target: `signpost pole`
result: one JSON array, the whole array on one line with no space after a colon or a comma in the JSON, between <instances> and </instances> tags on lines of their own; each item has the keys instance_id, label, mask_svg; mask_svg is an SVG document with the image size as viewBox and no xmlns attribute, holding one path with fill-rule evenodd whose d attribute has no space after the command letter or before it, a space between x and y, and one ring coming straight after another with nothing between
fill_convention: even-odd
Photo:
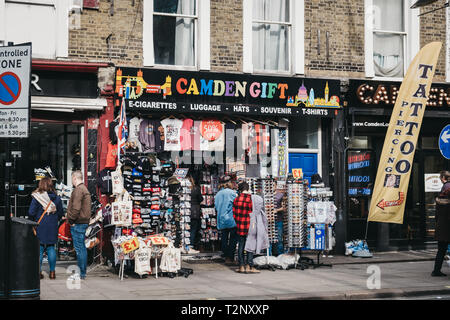
<instances>
[{"instance_id":1,"label":"signpost pole","mask_svg":"<svg viewBox=\"0 0 450 320\"><path fill-rule=\"evenodd\" d=\"M5 296L7 300L9 297L9 291L10 283L9 279L10 275L10 244L11 224L10 201L10 191L9 193L10 185L10 168L11 164L10 159L10 142L7 138L5 146L5 155L6 153L5 162L5 186L4 184L5 192L5 208L4 212L5 218L5 242L4 240L5 247L4 268L4 284Z\"/></svg>"}]
</instances>

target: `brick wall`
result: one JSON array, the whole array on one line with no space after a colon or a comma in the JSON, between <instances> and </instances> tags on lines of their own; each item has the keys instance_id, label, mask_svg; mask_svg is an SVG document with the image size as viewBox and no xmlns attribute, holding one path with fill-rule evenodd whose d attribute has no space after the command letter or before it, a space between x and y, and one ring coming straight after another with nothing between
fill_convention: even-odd
<instances>
[{"instance_id":1,"label":"brick wall","mask_svg":"<svg viewBox=\"0 0 450 320\"><path fill-rule=\"evenodd\" d=\"M217 71L242 72L243 42L243 27L242 29L243 13L242 0L211 0L211 71Z\"/></svg>"},{"instance_id":2,"label":"brick wall","mask_svg":"<svg viewBox=\"0 0 450 320\"><path fill-rule=\"evenodd\" d=\"M347 78L365 78L364 61L364 0L305 0L305 76L310 77ZM71 59L85 61L105 61L124 66L143 67L142 48L142 0L135 0L133 5L131 0L114 0L114 14L110 15L111 1L101 0L98 10L84 10L80 17L81 27L69 31L69 54ZM211 0L211 71L222 72L242 72L243 52L242 5L243 0ZM444 46L440 56L435 81L445 81L445 38L446 28L445 10L440 10L421 18L420 47L429 42L438 40L444 42ZM327 59L326 44L326 31L329 31L329 56ZM317 49L318 40L318 30L320 30L320 56ZM421 10L430 10L441 5L438 3ZM106 39L111 34L109 56Z\"/></svg>"},{"instance_id":3,"label":"brick wall","mask_svg":"<svg viewBox=\"0 0 450 320\"><path fill-rule=\"evenodd\" d=\"M441 41L443 44L439 57L434 79L434 82L445 82L445 73L446 65L445 61L446 45L446 10L439 10L434 12L420 17L420 47L422 47L428 43L435 41ZM442 7L443 2L436 2L435 4L429 5L421 9L421 13L427 12L439 7Z\"/></svg>"},{"instance_id":4,"label":"brick wall","mask_svg":"<svg viewBox=\"0 0 450 320\"><path fill-rule=\"evenodd\" d=\"M125 66L133 66L137 67L142 66L143 62L142 57L142 4L143 0L134 0L134 7L131 0L114 0L113 15L110 14L111 6L111 2L106 0L100 1L98 10L85 9L80 17L80 28L73 28L69 32L69 58L76 60L87 61L95 61L110 62ZM111 33L109 53L106 40Z\"/></svg>"},{"instance_id":5,"label":"brick wall","mask_svg":"<svg viewBox=\"0 0 450 320\"><path fill-rule=\"evenodd\" d=\"M336 77L357 78L364 77L364 1L340 0L305 0L305 72L307 77ZM326 32L329 31L329 59L327 59L326 50ZM320 56L318 53L318 30L320 30Z\"/></svg>"}]
</instances>

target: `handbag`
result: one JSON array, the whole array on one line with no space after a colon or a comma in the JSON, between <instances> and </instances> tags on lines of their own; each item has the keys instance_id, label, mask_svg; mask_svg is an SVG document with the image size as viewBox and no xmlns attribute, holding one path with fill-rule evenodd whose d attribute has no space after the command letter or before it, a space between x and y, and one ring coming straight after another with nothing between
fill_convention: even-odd
<instances>
[{"instance_id":1,"label":"handbag","mask_svg":"<svg viewBox=\"0 0 450 320\"><path fill-rule=\"evenodd\" d=\"M33 227L33 232L36 237L37 235L37 234L36 230L42 220L44 216L47 212L52 202L53 201L50 201L45 209L43 213L39 219L37 223L38 226Z\"/></svg>"}]
</instances>

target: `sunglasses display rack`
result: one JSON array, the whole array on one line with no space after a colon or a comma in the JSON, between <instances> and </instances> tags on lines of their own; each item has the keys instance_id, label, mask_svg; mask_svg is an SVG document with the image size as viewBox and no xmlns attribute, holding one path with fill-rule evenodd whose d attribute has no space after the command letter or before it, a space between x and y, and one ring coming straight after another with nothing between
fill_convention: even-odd
<instances>
[{"instance_id":1,"label":"sunglasses display rack","mask_svg":"<svg viewBox=\"0 0 450 320\"><path fill-rule=\"evenodd\" d=\"M307 236L305 228L307 194L307 187L304 181L300 180L287 180L287 194L288 200L287 213L284 217L284 221L285 245L289 248L301 248L306 246L306 237Z\"/></svg>"},{"instance_id":2,"label":"sunglasses display rack","mask_svg":"<svg viewBox=\"0 0 450 320\"><path fill-rule=\"evenodd\" d=\"M264 202L265 210L268 222L268 230L269 242L274 243L278 242L276 223L275 202L274 196L276 189L276 183L274 179L262 179L262 195Z\"/></svg>"},{"instance_id":3,"label":"sunglasses display rack","mask_svg":"<svg viewBox=\"0 0 450 320\"><path fill-rule=\"evenodd\" d=\"M183 178L185 179L177 179L181 182L180 197L180 223L181 235L182 243L183 247L190 245L190 230L191 208L191 183L189 179Z\"/></svg>"},{"instance_id":4,"label":"sunglasses display rack","mask_svg":"<svg viewBox=\"0 0 450 320\"><path fill-rule=\"evenodd\" d=\"M217 192L218 186L218 178L217 174L212 174L210 170L204 170L201 174L201 180L200 187L201 193L204 199L201 204L200 237L200 241L204 247L209 247L213 251L215 251L215 244L219 239L219 233L217 229L217 219L216 212L214 206L214 196Z\"/></svg>"},{"instance_id":5,"label":"sunglasses display rack","mask_svg":"<svg viewBox=\"0 0 450 320\"><path fill-rule=\"evenodd\" d=\"M274 197L276 189L276 183L274 179L269 178L265 179L257 178L247 178L245 179L249 186L249 191L253 194L259 195L263 198L264 202L264 207L268 222L268 233L269 241L272 243L278 242L276 223L275 202Z\"/></svg>"}]
</instances>

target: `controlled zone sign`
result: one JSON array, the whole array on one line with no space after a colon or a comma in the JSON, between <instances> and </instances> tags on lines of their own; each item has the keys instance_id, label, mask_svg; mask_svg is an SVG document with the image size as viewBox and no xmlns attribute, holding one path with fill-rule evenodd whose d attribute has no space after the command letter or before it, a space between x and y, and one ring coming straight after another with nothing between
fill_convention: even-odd
<instances>
[{"instance_id":1,"label":"controlled zone sign","mask_svg":"<svg viewBox=\"0 0 450 320\"><path fill-rule=\"evenodd\" d=\"M439 136L439 148L441 153L446 159L450 159L450 124L445 127L444 127Z\"/></svg>"},{"instance_id":2,"label":"controlled zone sign","mask_svg":"<svg viewBox=\"0 0 450 320\"><path fill-rule=\"evenodd\" d=\"M29 135L30 121L30 91L31 63L32 47L30 42L25 44L4 47L0 47L0 138L27 138Z\"/></svg>"}]
</instances>

